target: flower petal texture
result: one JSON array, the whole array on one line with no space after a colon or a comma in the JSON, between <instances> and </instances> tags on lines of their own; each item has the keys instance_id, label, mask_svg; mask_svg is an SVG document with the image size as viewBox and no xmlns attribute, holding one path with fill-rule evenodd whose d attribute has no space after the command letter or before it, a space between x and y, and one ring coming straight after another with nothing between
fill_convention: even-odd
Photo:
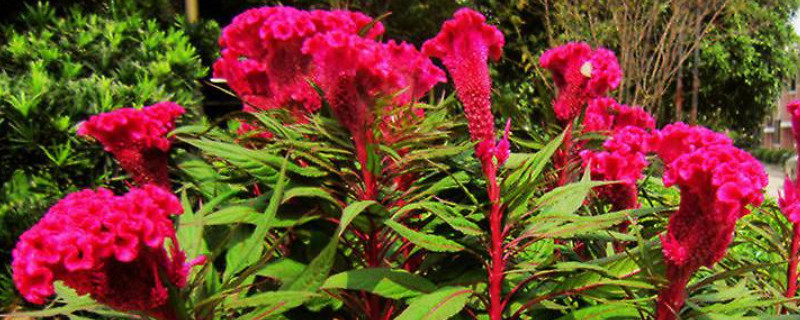
<instances>
[{"instance_id":1,"label":"flower petal texture","mask_svg":"<svg viewBox=\"0 0 800 320\"><path fill-rule=\"evenodd\" d=\"M572 42L561 46L553 48L545 52L540 58L540 65L544 68L550 70L555 84L558 89L558 93L553 103L554 110L558 119L564 122L569 122L580 114L588 101L595 98L604 96L607 92L618 87L621 81L623 74L616 56L612 51L602 48L593 49L588 44L580 42Z\"/></svg>"},{"instance_id":2,"label":"flower petal texture","mask_svg":"<svg viewBox=\"0 0 800 320\"><path fill-rule=\"evenodd\" d=\"M445 22L440 32L433 38L425 42L422 47L422 51L425 55L440 58L453 79L457 95L463 104L468 122L472 141L494 141L493 116L491 112L491 80L487 63L489 59L496 61L500 58L505 40L502 33L495 27L485 23L485 17L472 9L464 8L459 10L454 14L454 18Z\"/></svg>"},{"instance_id":3,"label":"flower petal texture","mask_svg":"<svg viewBox=\"0 0 800 320\"><path fill-rule=\"evenodd\" d=\"M342 10L323 11L325 10L305 11L282 6L251 9L235 17L231 24L224 28L220 37L221 57L214 65L214 76L226 79L230 87L245 101L245 111L287 108L298 116L317 111L322 104L318 94L308 82L312 77L311 56L301 51L306 40L316 35L334 31L354 35L364 32L367 38L373 39L384 33L384 27L380 22L370 25L373 19L361 13Z\"/></svg>"},{"instance_id":4,"label":"flower petal texture","mask_svg":"<svg viewBox=\"0 0 800 320\"><path fill-rule=\"evenodd\" d=\"M78 135L91 137L99 141L103 145L105 150L113 154L120 164L132 177L137 184L141 186L152 183L162 186L168 186L167 155L171 144L167 134L175 128L175 119L185 112L184 108L172 102L163 102L140 109L124 108L93 116L83 123L78 130Z\"/></svg>"},{"instance_id":5,"label":"flower petal texture","mask_svg":"<svg viewBox=\"0 0 800 320\"><path fill-rule=\"evenodd\" d=\"M157 186L149 185L132 189L125 195L117 196L107 189L92 190L88 189L70 194L50 208L41 220L22 235L13 252L13 281L25 299L33 303L41 304L54 293L53 281L62 281L82 295L87 293L95 300L118 310L143 312L159 319L170 319L170 308L167 303L167 283L182 288L185 284L189 265L185 263L185 255L178 247L173 224L169 216L182 213L182 208L176 196ZM171 242L167 249L165 243L168 238Z\"/></svg>"}]
</instances>

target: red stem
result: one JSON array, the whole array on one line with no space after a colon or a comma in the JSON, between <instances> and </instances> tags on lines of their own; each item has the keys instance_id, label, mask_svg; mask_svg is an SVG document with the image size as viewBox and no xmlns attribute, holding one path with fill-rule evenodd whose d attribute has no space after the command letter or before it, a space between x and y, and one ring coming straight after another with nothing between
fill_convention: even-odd
<instances>
[{"instance_id":1,"label":"red stem","mask_svg":"<svg viewBox=\"0 0 800 320\"><path fill-rule=\"evenodd\" d=\"M670 281L667 287L662 290L659 294L656 311L656 320L675 320L684 304L685 300L684 290L693 273L693 269L677 267L668 262L667 267L667 277Z\"/></svg>"},{"instance_id":2,"label":"red stem","mask_svg":"<svg viewBox=\"0 0 800 320\"><path fill-rule=\"evenodd\" d=\"M369 132L363 131L358 132L353 132L353 137L356 150L356 155L361 167L363 184L364 185L360 195L359 194L360 200L375 200L377 195L377 184L373 173L368 166L369 155L367 149L368 145L372 143L372 136Z\"/></svg>"},{"instance_id":3,"label":"red stem","mask_svg":"<svg viewBox=\"0 0 800 320\"><path fill-rule=\"evenodd\" d=\"M502 287L505 271L504 248L503 223L503 215L500 198L500 192L496 177L496 168L493 162L491 160L482 162L483 170L488 182L487 186L489 198L492 204L489 215L490 233L490 248L489 253L491 260L490 268L488 276L489 290L489 316L491 320L502 320L503 304Z\"/></svg>"},{"instance_id":4,"label":"red stem","mask_svg":"<svg viewBox=\"0 0 800 320\"><path fill-rule=\"evenodd\" d=\"M800 223L793 223L793 234L792 238L790 256L787 271L787 289L785 295L788 298L793 298L796 294L797 290L798 274L797 270L798 262L798 253L800 250ZM783 313L787 313L787 310L783 308Z\"/></svg>"}]
</instances>

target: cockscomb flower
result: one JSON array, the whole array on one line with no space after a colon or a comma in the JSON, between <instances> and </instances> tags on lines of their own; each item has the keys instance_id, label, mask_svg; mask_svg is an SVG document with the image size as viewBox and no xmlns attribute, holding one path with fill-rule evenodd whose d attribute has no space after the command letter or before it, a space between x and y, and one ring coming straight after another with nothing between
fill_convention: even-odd
<instances>
[{"instance_id":1,"label":"cockscomb flower","mask_svg":"<svg viewBox=\"0 0 800 320\"><path fill-rule=\"evenodd\" d=\"M591 171L592 179L602 181L620 181L618 183L596 187L599 197L609 202L612 206L612 210L634 209L638 207L637 181L643 176L643 172L648 164L646 155L650 148L648 144L650 133L641 128L636 126L627 126L616 130L612 136L603 144L603 151L584 150L580 154L584 168L589 167Z\"/></svg>"},{"instance_id":2,"label":"cockscomb flower","mask_svg":"<svg viewBox=\"0 0 800 320\"><path fill-rule=\"evenodd\" d=\"M621 104L612 98L605 98L590 99L583 121L585 132L599 132L604 133L629 126L633 126L649 130L655 129L655 122L650 114L640 107L633 107Z\"/></svg>"},{"instance_id":3,"label":"cockscomb flower","mask_svg":"<svg viewBox=\"0 0 800 320\"><path fill-rule=\"evenodd\" d=\"M800 223L800 194L795 181L793 181L787 176L785 179L783 187L783 193L779 195L779 204L781 211L791 223Z\"/></svg>"},{"instance_id":4,"label":"cockscomb flower","mask_svg":"<svg viewBox=\"0 0 800 320\"><path fill-rule=\"evenodd\" d=\"M618 87L622 78L622 71L614 53L604 48L592 49L587 43L573 42L546 51L540 58L540 65L551 71L553 79L558 90L557 96L553 102L554 111L558 119L564 122L569 122L581 113L586 103L591 99L603 96L609 91Z\"/></svg>"},{"instance_id":5,"label":"cockscomb flower","mask_svg":"<svg viewBox=\"0 0 800 320\"><path fill-rule=\"evenodd\" d=\"M142 109L124 108L93 116L81 125L78 131L79 135L93 138L99 141L118 161L123 169L129 173L137 184L141 186L151 183L164 187L169 187L167 160L171 142L167 134L175 128L175 119L185 112L184 108L172 102L162 102Z\"/></svg>"},{"instance_id":6,"label":"cockscomb flower","mask_svg":"<svg viewBox=\"0 0 800 320\"><path fill-rule=\"evenodd\" d=\"M314 10L310 12L319 33L334 31L338 31L350 34L358 35L362 35L366 38L374 40L385 33L385 28L380 21L376 21L372 18L360 12L344 10ZM368 26L369 30L365 30ZM370 26L374 21L375 23Z\"/></svg>"},{"instance_id":7,"label":"cockscomb flower","mask_svg":"<svg viewBox=\"0 0 800 320\"><path fill-rule=\"evenodd\" d=\"M656 146L656 152L666 165L673 161L683 154L707 147L716 145L733 146L733 141L725 135L700 126L690 126L680 122L667 125L652 136L651 145Z\"/></svg>"},{"instance_id":8,"label":"cockscomb flower","mask_svg":"<svg viewBox=\"0 0 800 320\"><path fill-rule=\"evenodd\" d=\"M223 29L220 41L222 52L221 57L214 65L214 77L227 79L229 86L245 101L245 111L253 111L280 108L288 108L300 119L306 114L317 111L321 105L318 94L308 82L312 77L311 56L302 52L303 43L314 35L334 31L356 35L371 24L373 19L360 13L343 10L326 11L318 10L310 12L288 7L276 6L248 10L236 17L231 24ZM384 27L378 21L366 33L366 37L374 38L383 33Z\"/></svg>"},{"instance_id":9,"label":"cockscomb flower","mask_svg":"<svg viewBox=\"0 0 800 320\"><path fill-rule=\"evenodd\" d=\"M334 31L324 34L320 34L306 41L303 47L303 53L310 55L314 62L316 80L322 90L327 101L341 124L352 132L363 130L372 119L370 108L375 104L377 98L384 96L388 97L401 87L401 77L393 70L388 50L380 43L354 35L342 32Z\"/></svg>"},{"instance_id":10,"label":"cockscomb flower","mask_svg":"<svg viewBox=\"0 0 800 320\"><path fill-rule=\"evenodd\" d=\"M681 193L681 201L678 211L670 216L666 234L662 236L663 253L667 267L667 277L670 283L659 295L657 313L657 319L673 319L682 306L684 300L683 291L692 274L702 266L710 267L723 258L732 239L736 221L750 212L748 206L758 206L763 200L762 190L767 184L767 176L761 164L749 154L730 145L720 144L697 148L689 144L673 145L683 149L667 153L681 155L672 161L665 161L666 167L663 180L666 186L678 186Z\"/></svg>"},{"instance_id":11,"label":"cockscomb flower","mask_svg":"<svg viewBox=\"0 0 800 320\"><path fill-rule=\"evenodd\" d=\"M170 215L181 214L183 210L177 197L160 187L148 185L141 188L131 189L126 195L116 196L108 189L84 190L70 194L53 206L37 224L23 234L12 253L13 281L25 299L33 303L42 304L54 293L54 281L61 281L81 295L88 294L95 300L120 311L144 313L157 319L168 320L176 319L173 308L168 302L168 286L184 287L191 263L187 264L185 254L179 249Z\"/></svg>"},{"instance_id":12,"label":"cockscomb flower","mask_svg":"<svg viewBox=\"0 0 800 320\"><path fill-rule=\"evenodd\" d=\"M443 70L434 65L432 61L426 56L419 52L413 45L403 42L398 43L393 40L389 40L385 45L390 56L391 63L395 70L400 75L401 87L403 91L395 97L394 102L398 105L405 105L422 97L438 83L443 83L447 81L447 77Z\"/></svg>"},{"instance_id":13,"label":"cockscomb flower","mask_svg":"<svg viewBox=\"0 0 800 320\"><path fill-rule=\"evenodd\" d=\"M491 79L489 73L488 60L498 61L501 55L504 42L504 36L496 27L486 24L484 16L473 10L465 8L459 10L454 14L454 18L445 22L440 32L433 38L425 42L422 47L422 52L426 55L439 58L447 69L453 79L457 95L463 104L468 122L471 139L485 145L477 150L489 150L494 148L494 122L491 110ZM478 154L482 159L487 156Z\"/></svg>"}]
</instances>

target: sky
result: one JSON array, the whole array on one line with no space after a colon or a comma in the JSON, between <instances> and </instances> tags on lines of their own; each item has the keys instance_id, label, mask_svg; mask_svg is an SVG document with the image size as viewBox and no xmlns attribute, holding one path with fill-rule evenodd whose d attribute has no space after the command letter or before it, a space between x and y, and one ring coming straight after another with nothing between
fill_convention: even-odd
<instances>
[{"instance_id":1,"label":"sky","mask_svg":"<svg viewBox=\"0 0 800 320\"><path fill-rule=\"evenodd\" d=\"M792 20L792 24L796 33L799 35L800 35L800 12L795 12L794 16Z\"/></svg>"}]
</instances>

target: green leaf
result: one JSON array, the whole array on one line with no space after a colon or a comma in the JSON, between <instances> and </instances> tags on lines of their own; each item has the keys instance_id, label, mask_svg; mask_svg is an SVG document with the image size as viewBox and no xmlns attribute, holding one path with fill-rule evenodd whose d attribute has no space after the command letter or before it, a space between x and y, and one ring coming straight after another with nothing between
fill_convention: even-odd
<instances>
[{"instance_id":1,"label":"green leaf","mask_svg":"<svg viewBox=\"0 0 800 320\"><path fill-rule=\"evenodd\" d=\"M322 189L317 187L295 187L286 191L284 197L283 202L285 203L291 199L300 197L305 198L315 198L327 201L335 205L340 206L339 202L334 199L329 193Z\"/></svg>"},{"instance_id":2,"label":"green leaf","mask_svg":"<svg viewBox=\"0 0 800 320\"><path fill-rule=\"evenodd\" d=\"M474 291L463 287L446 287L429 294L414 299L409 305L395 320L443 320L448 319L461 311Z\"/></svg>"},{"instance_id":3,"label":"green leaf","mask_svg":"<svg viewBox=\"0 0 800 320\"><path fill-rule=\"evenodd\" d=\"M458 243L441 236L422 233L411 229L393 220L386 220L384 223L405 238L414 244L422 248L435 252L457 252L462 250L465 248Z\"/></svg>"},{"instance_id":4,"label":"green leaf","mask_svg":"<svg viewBox=\"0 0 800 320\"><path fill-rule=\"evenodd\" d=\"M258 276L275 279L283 283L285 283L298 277L307 266L304 264L288 258L283 258L267 265L256 273Z\"/></svg>"},{"instance_id":5,"label":"green leaf","mask_svg":"<svg viewBox=\"0 0 800 320\"><path fill-rule=\"evenodd\" d=\"M424 202L415 203L404 206L393 215L393 218L399 217L412 210L421 209L426 211L436 216L455 229L467 235L480 235L484 233L479 226L459 214L454 208L439 202L426 201Z\"/></svg>"},{"instance_id":6,"label":"green leaf","mask_svg":"<svg viewBox=\"0 0 800 320\"><path fill-rule=\"evenodd\" d=\"M551 158L554 153L562 143L566 130L555 139L549 143L541 150L524 160L515 159L514 161L523 161L524 163L520 168L513 171L508 177L504 179L501 186L503 197L503 201L510 210L509 217L513 219L526 212L528 207L527 203L533 196L538 188L534 187L539 183L538 178Z\"/></svg>"},{"instance_id":7,"label":"green leaf","mask_svg":"<svg viewBox=\"0 0 800 320\"><path fill-rule=\"evenodd\" d=\"M340 221L340 225L337 230L337 237L341 237L346 228L352 221L355 217L368 208L374 205L379 205L376 201L372 200L361 200L363 201L358 201L351 204L346 207L343 212Z\"/></svg>"},{"instance_id":8,"label":"green leaf","mask_svg":"<svg viewBox=\"0 0 800 320\"><path fill-rule=\"evenodd\" d=\"M325 289L339 289L360 290L370 292L380 296L392 299L402 299L432 292L436 289L435 285L423 277L409 273L405 270L378 268L372 268L370 269L358 269L340 273L329 277L321 287Z\"/></svg>"},{"instance_id":9,"label":"green leaf","mask_svg":"<svg viewBox=\"0 0 800 320\"><path fill-rule=\"evenodd\" d=\"M244 242L243 255L240 259L233 260L233 265L228 265L225 271L224 279L229 279L238 272L255 263L261 258L264 247L264 240L269 232L271 225L270 225L276 214L279 206L282 202L284 187L286 183L285 176L288 160L285 158L278 176L278 180L273 189L273 193L266 210L255 222L256 227L252 235Z\"/></svg>"},{"instance_id":10,"label":"green leaf","mask_svg":"<svg viewBox=\"0 0 800 320\"><path fill-rule=\"evenodd\" d=\"M612 183L607 181L591 181L589 170L587 170L580 182L573 183L560 187L554 189L540 197L536 202L536 206L540 208L541 214L548 214L569 215L574 213L582 206L584 201L594 187L605 185Z\"/></svg>"},{"instance_id":11,"label":"green leaf","mask_svg":"<svg viewBox=\"0 0 800 320\"><path fill-rule=\"evenodd\" d=\"M298 291L317 291L320 287L327 277L333 264L339 239L350 223L358 214L367 208L378 203L370 200L365 200L354 203L347 207L344 211L335 235L331 239L327 245L323 249L293 281L289 282L285 282L280 288L281 290Z\"/></svg>"},{"instance_id":12,"label":"green leaf","mask_svg":"<svg viewBox=\"0 0 800 320\"><path fill-rule=\"evenodd\" d=\"M267 183L275 183L277 179L278 170L282 165L284 158L267 152L262 150L252 150L235 144L208 140L186 139L182 139L186 142L202 150L207 153L221 158L246 171L261 181ZM316 178L324 176L326 173L313 167L301 167L289 161L285 166L288 172L294 173L305 177Z\"/></svg>"},{"instance_id":13,"label":"green leaf","mask_svg":"<svg viewBox=\"0 0 800 320\"><path fill-rule=\"evenodd\" d=\"M297 291L272 291L268 292L259 293L240 299L236 299L227 304L226 307L234 309L252 307L269 307L274 310L279 309L284 311L300 305L306 300L320 295L311 292ZM274 312L271 314L280 313L272 311Z\"/></svg>"},{"instance_id":14,"label":"green leaf","mask_svg":"<svg viewBox=\"0 0 800 320\"><path fill-rule=\"evenodd\" d=\"M178 242L186 253L187 258L192 259L198 256L210 252L203 236L203 231L204 225L202 216L196 214L192 209L185 191L181 193L181 200L184 210L183 214L178 217L178 228L177 232Z\"/></svg>"},{"instance_id":15,"label":"green leaf","mask_svg":"<svg viewBox=\"0 0 800 320\"><path fill-rule=\"evenodd\" d=\"M608 303L610 304L605 304L586 307L562 317L558 318L558 320L607 320L640 319L640 311L634 306L622 303Z\"/></svg>"}]
</instances>

